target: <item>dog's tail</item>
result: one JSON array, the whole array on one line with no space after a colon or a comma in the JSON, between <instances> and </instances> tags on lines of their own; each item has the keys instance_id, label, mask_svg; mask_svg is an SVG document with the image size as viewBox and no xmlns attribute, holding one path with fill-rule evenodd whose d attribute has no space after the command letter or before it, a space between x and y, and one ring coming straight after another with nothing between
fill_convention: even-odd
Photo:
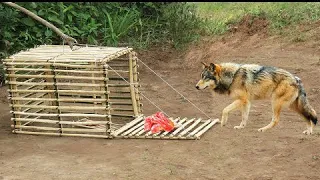
<instances>
[{"instance_id":1,"label":"dog's tail","mask_svg":"<svg viewBox=\"0 0 320 180\"><path fill-rule=\"evenodd\" d=\"M315 126L317 123L317 116L316 112L312 106L310 104L307 98L306 93L304 89L303 85L301 81L298 77L295 77L297 82L299 91L297 99L296 99L292 105L293 105L295 110L303 116L306 120L312 122Z\"/></svg>"}]
</instances>

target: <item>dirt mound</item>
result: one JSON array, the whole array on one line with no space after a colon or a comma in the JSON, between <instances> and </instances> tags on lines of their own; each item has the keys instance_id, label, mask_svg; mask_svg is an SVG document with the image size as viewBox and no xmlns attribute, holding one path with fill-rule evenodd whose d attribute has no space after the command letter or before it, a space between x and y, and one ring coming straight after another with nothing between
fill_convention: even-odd
<instances>
[{"instance_id":1,"label":"dirt mound","mask_svg":"<svg viewBox=\"0 0 320 180\"><path fill-rule=\"evenodd\" d=\"M268 28L267 28L269 24L268 20L263 16L256 17L256 16L249 15L245 15L238 24L234 25L230 28L230 32L235 33L240 33L252 36L253 35L257 33L260 34L267 34L268 30Z\"/></svg>"}]
</instances>

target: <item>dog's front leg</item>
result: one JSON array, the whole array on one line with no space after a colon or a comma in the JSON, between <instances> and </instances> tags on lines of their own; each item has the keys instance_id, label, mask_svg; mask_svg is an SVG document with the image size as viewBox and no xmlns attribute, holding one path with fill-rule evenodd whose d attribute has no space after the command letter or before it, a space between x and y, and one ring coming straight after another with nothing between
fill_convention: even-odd
<instances>
[{"instance_id":1,"label":"dog's front leg","mask_svg":"<svg viewBox=\"0 0 320 180\"><path fill-rule=\"evenodd\" d=\"M222 113L221 127L222 125L223 127L226 123L228 119L228 113L232 111L241 107L242 105L242 101L240 100L235 100L235 101L226 107L224 109Z\"/></svg>"},{"instance_id":2,"label":"dog's front leg","mask_svg":"<svg viewBox=\"0 0 320 180\"><path fill-rule=\"evenodd\" d=\"M245 127L247 123L248 118L251 105L251 104L248 100L247 102L243 102L242 111L242 120L239 126L235 126L234 129L241 129Z\"/></svg>"}]
</instances>

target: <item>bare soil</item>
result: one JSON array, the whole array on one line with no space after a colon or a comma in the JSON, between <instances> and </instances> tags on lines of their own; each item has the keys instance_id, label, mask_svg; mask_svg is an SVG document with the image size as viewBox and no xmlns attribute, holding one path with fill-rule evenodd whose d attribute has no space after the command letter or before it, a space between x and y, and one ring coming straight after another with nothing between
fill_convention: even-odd
<instances>
[{"instance_id":1,"label":"bare soil","mask_svg":"<svg viewBox=\"0 0 320 180\"><path fill-rule=\"evenodd\" d=\"M241 115L239 111L231 113L226 127L215 126L202 136L201 140L125 140L117 139L110 140L100 139L22 135L12 134L6 87L2 87L0 93L0 179L110 179L260 179L320 179L320 129L318 124L313 135L307 136L301 133L306 127L305 122L294 112L287 110L282 111L280 122L275 128L263 133L256 131L271 121L271 106L269 100L257 101L253 102L247 127L241 130L232 129L241 122ZM319 61L320 53L319 42L313 41L294 43L286 41L274 36L267 36L263 33L244 31L239 29L221 38L204 38L200 44L191 45L185 53L165 47L156 47L148 51L139 51L139 57L169 83L212 118L221 118L222 109L233 101L226 96L212 94L209 90L199 91L194 86L200 77L201 61L220 63L221 62L255 63L283 68L293 73L301 78L312 106L320 113L320 65ZM141 90L150 100L155 102L160 108L172 117L200 117L207 119L205 115L169 87L140 63L140 77L142 86ZM147 115L154 114L158 110L144 98L143 114Z\"/></svg>"}]
</instances>

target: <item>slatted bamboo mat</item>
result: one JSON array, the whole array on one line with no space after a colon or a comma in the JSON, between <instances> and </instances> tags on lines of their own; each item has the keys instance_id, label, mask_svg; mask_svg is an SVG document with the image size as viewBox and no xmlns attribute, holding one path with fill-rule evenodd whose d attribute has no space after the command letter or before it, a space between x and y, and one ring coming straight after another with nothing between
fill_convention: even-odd
<instances>
[{"instance_id":1,"label":"slatted bamboo mat","mask_svg":"<svg viewBox=\"0 0 320 180\"><path fill-rule=\"evenodd\" d=\"M169 132L164 131L154 134L149 131L147 133L144 129L144 119L143 115L130 122L125 125L112 133L112 136L116 138L125 138L130 139L134 138L139 139L139 138L154 139L168 139L177 140L198 139L214 125L219 122L219 119L210 120L203 120L200 118L197 119L195 118L190 119L186 118L181 118L179 117L175 119L170 118L174 123L176 127L173 131Z\"/></svg>"}]
</instances>

